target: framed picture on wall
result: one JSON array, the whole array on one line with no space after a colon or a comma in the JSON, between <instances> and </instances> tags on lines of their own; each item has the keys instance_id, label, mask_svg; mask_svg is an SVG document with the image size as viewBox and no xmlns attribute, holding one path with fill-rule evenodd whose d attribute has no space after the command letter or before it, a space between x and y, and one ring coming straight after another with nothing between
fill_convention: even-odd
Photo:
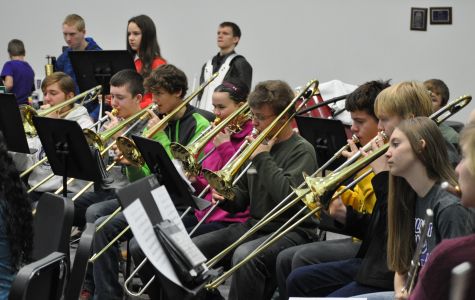
<instances>
[{"instance_id":1,"label":"framed picture on wall","mask_svg":"<svg viewBox=\"0 0 475 300\"><path fill-rule=\"evenodd\" d=\"M432 25L445 24L452 24L452 7L431 7L430 10L430 24Z\"/></svg>"},{"instance_id":2,"label":"framed picture on wall","mask_svg":"<svg viewBox=\"0 0 475 300\"><path fill-rule=\"evenodd\" d=\"M411 7L411 14L410 29L413 30L422 31L426 31L427 29L427 15L428 9L426 8L417 8L413 7L412 9Z\"/></svg>"}]
</instances>

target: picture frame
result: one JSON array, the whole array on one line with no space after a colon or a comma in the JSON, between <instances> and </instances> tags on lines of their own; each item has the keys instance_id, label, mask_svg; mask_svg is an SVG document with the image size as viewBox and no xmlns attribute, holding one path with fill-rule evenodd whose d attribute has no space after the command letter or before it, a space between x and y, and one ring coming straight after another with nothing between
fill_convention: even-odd
<instances>
[{"instance_id":1,"label":"picture frame","mask_svg":"<svg viewBox=\"0 0 475 300\"><path fill-rule=\"evenodd\" d=\"M410 26L410 30L421 31L427 31L427 17L428 9L426 8L422 8L412 7L411 10Z\"/></svg>"},{"instance_id":2,"label":"picture frame","mask_svg":"<svg viewBox=\"0 0 475 300\"><path fill-rule=\"evenodd\" d=\"M430 10L430 24L433 25L448 25L452 24L452 7L431 7Z\"/></svg>"}]
</instances>

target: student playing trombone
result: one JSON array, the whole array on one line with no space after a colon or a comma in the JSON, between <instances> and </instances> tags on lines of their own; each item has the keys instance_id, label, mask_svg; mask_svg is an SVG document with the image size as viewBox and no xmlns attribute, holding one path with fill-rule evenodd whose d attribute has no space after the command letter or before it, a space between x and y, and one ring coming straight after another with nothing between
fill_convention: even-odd
<instances>
[{"instance_id":1,"label":"student playing trombone","mask_svg":"<svg viewBox=\"0 0 475 300\"><path fill-rule=\"evenodd\" d=\"M73 98L75 94L75 84L71 77L61 72L56 72L44 79L41 86L44 96L44 105L42 109L50 108L61 104ZM85 107L75 103L72 103L57 110L53 110L47 117L54 118L59 118L76 121L83 128L87 128L94 124L92 122ZM15 162L19 170L24 170L41 160L45 157L44 149L38 136L28 137L29 148L36 152L30 155L18 154L14 155ZM53 192L62 185L62 176L55 176L43 184L29 194L30 198L35 202L45 192ZM29 186L34 186L52 173L50 164L46 161L33 170L29 177L28 182ZM85 183L77 179L76 183L68 186L68 192L77 192Z\"/></svg>"}]
</instances>

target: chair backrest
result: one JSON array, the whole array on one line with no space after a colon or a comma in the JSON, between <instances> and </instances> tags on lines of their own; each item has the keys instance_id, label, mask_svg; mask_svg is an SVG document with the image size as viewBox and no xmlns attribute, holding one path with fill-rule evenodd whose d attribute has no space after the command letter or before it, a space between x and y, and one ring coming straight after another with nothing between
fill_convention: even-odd
<instances>
[{"instance_id":1,"label":"chair backrest","mask_svg":"<svg viewBox=\"0 0 475 300\"><path fill-rule=\"evenodd\" d=\"M33 244L33 251L32 256L34 260L38 260L48 255L53 252L58 252L65 253L68 261L69 261L69 243L72 226L74 211L74 206L72 201L50 193L44 193L41 197L36 208L36 213L33 219L33 227L34 231Z\"/></svg>"},{"instance_id":2,"label":"chair backrest","mask_svg":"<svg viewBox=\"0 0 475 300\"><path fill-rule=\"evenodd\" d=\"M94 223L87 223L85 229L82 233L72 266L70 278L66 286L66 288L64 300L76 300L79 298L83 282L85 278L86 272L88 266L88 262L91 254L91 250L96 227Z\"/></svg>"},{"instance_id":3,"label":"chair backrest","mask_svg":"<svg viewBox=\"0 0 475 300\"><path fill-rule=\"evenodd\" d=\"M67 259L65 254L57 252L54 252L39 260L29 264L21 268L13 281L9 296L9 300L31 300L35 299L50 300L56 300L61 299L69 270Z\"/></svg>"}]
</instances>

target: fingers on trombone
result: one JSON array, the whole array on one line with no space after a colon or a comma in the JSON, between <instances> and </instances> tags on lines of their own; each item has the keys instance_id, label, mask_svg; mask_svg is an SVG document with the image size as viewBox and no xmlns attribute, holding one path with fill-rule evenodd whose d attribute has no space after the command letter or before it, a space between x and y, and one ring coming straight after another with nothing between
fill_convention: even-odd
<instances>
[{"instance_id":1,"label":"fingers on trombone","mask_svg":"<svg viewBox=\"0 0 475 300\"><path fill-rule=\"evenodd\" d=\"M105 115L106 113L109 118L110 122L114 122L112 121L116 120L114 121L118 120L116 116L111 112L107 111L105 111Z\"/></svg>"},{"instance_id":2,"label":"fingers on trombone","mask_svg":"<svg viewBox=\"0 0 475 300\"><path fill-rule=\"evenodd\" d=\"M355 142L354 139L348 139L347 142L349 147L349 151L347 150L342 151L342 156L349 158L356 154L358 151L359 150L358 147Z\"/></svg>"},{"instance_id":3,"label":"fingers on trombone","mask_svg":"<svg viewBox=\"0 0 475 300\"><path fill-rule=\"evenodd\" d=\"M152 109L148 108L146 110L150 117L150 118L157 117L158 117Z\"/></svg>"},{"instance_id":4,"label":"fingers on trombone","mask_svg":"<svg viewBox=\"0 0 475 300\"><path fill-rule=\"evenodd\" d=\"M226 199L223 196L213 189L212 192L212 202L214 206L218 201L222 201Z\"/></svg>"}]
</instances>

